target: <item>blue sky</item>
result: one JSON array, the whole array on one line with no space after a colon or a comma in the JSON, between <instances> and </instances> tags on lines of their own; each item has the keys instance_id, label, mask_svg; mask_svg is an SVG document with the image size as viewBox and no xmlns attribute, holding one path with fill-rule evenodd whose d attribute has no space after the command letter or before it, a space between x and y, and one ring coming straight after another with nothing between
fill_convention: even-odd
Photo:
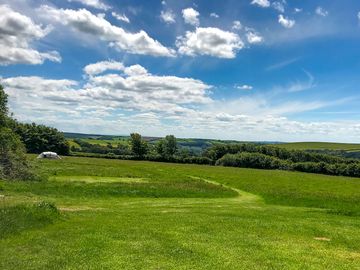
<instances>
[{"instance_id":1,"label":"blue sky","mask_svg":"<svg viewBox=\"0 0 360 270\"><path fill-rule=\"evenodd\" d=\"M339 1L232 0L214 1L207 0L187 1L134 0L122 1L98 0L27 0L0 0L0 79L10 97L10 107L15 116L21 121L42 123L56 127L64 131L109 134L127 134L135 131L152 137L173 134L179 137L194 137L247 140L296 141L327 141L360 142L360 2L355 0Z\"/></svg>"}]
</instances>

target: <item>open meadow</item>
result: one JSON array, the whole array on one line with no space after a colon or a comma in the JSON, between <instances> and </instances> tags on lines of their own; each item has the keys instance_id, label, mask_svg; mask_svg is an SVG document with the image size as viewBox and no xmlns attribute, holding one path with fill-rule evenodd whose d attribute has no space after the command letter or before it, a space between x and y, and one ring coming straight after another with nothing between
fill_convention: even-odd
<instances>
[{"instance_id":1,"label":"open meadow","mask_svg":"<svg viewBox=\"0 0 360 270\"><path fill-rule=\"evenodd\" d=\"M87 158L66 157L61 160L36 160L39 169L50 176L49 180L40 182L10 182L0 181L0 194L6 196L0 198L0 269L360 269L360 179L293 172L148 162L140 161L127 161Z\"/></svg>"}]
</instances>

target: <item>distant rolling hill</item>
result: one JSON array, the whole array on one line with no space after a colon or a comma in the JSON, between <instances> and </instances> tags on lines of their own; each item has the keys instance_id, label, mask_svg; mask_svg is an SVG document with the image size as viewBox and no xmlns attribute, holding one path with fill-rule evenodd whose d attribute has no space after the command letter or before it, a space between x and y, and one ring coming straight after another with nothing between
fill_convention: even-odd
<instances>
[{"instance_id":1,"label":"distant rolling hill","mask_svg":"<svg viewBox=\"0 0 360 270\"><path fill-rule=\"evenodd\" d=\"M277 146L288 149L297 150L334 150L355 151L360 151L360 144L346 143L337 143L317 142L296 142L292 143L284 143L276 144L276 147Z\"/></svg>"},{"instance_id":2,"label":"distant rolling hill","mask_svg":"<svg viewBox=\"0 0 360 270\"><path fill-rule=\"evenodd\" d=\"M360 144L346 143L311 142L294 142L290 143L276 142L259 142L228 140L201 139L199 138L177 138L177 144L180 149L186 149L196 154L200 154L207 148L217 143L252 143L273 145L291 150L300 150L315 151L321 153L351 158L360 158ZM108 135L92 134L70 133L63 133L71 145L81 150L81 146L76 142L82 141L94 145L106 146L111 145L116 148L118 145L129 146L129 135ZM162 138L158 137L143 136L144 141L145 140L152 145L156 143Z\"/></svg>"}]
</instances>

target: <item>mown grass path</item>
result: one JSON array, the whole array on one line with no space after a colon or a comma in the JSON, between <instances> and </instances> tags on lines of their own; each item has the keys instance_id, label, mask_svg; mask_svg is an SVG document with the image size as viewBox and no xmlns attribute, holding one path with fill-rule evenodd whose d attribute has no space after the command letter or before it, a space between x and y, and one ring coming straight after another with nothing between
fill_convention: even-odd
<instances>
[{"instance_id":1,"label":"mown grass path","mask_svg":"<svg viewBox=\"0 0 360 270\"><path fill-rule=\"evenodd\" d=\"M93 159L68 158L61 161L45 161L40 164L53 178L47 183L0 183L1 194L5 194L7 206L23 203L29 204L44 200L54 202L62 212L57 219L44 219L46 213L35 213L32 217L33 224L25 224L23 229L0 239L0 269L360 269L360 219L357 211L359 200L359 179L353 179L296 173L187 165ZM43 223L35 223L38 218Z\"/></svg>"}]
</instances>

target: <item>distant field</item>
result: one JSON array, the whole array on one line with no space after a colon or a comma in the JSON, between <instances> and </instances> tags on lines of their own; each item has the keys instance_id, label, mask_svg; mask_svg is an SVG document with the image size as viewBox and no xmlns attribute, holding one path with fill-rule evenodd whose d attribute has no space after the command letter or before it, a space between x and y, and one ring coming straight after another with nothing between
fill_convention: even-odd
<instances>
[{"instance_id":1,"label":"distant field","mask_svg":"<svg viewBox=\"0 0 360 270\"><path fill-rule=\"evenodd\" d=\"M95 145L106 146L110 143L113 147L117 147L118 145L129 146L129 136L122 136L100 135L85 134L69 133L65 133L65 137L66 137L70 145L80 149L82 148L73 140L79 140L91 144ZM209 147L215 143L235 143L238 141L227 141L206 139L186 138L177 138L177 143L179 148L184 148L189 150L197 154L199 154L205 149ZM150 144L155 144L162 138L158 137L147 137L145 136L142 138Z\"/></svg>"},{"instance_id":2,"label":"distant field","mask_svg":"<svg viewBox=\"0 0 360 270\"><path fill-rule=\"evenodd\" d=\"M281 147L288 149L299 150L335 150L356 151L360 151L360 144L336 143L316 142L296 142L294 143L287 143L275 144L276 146Z\"/></svg>"},{"instance_id":3,"label":"distant field","mask_svg":"<svg viewBox=\"0 0 360 270\"><path fill-rule=\"evenodd\" d=\"M5 195L0 201L0 269L360 269L360 179L290 172L134 161L128 161L87 158L66 157L61 160L36 160L37 166L51 178L44 182L5 182L0 180L0 194Z\"/></svg>"},{"instance_id":4,"label":"distant field","mask_svg":"<svg viewBox=\"0 0 360 270\"><path fill-rule=\"evenodd\" d=\"M103 139L92 139L88 138L86 139L82 139L82 140L91 144L97 144L105 146L105 145L110 144L113 146L116 146L120 144L124 145L128 145L129 143L127 138L121 138L107 139L109 140Z\"/></svg>"}]
</instances>

